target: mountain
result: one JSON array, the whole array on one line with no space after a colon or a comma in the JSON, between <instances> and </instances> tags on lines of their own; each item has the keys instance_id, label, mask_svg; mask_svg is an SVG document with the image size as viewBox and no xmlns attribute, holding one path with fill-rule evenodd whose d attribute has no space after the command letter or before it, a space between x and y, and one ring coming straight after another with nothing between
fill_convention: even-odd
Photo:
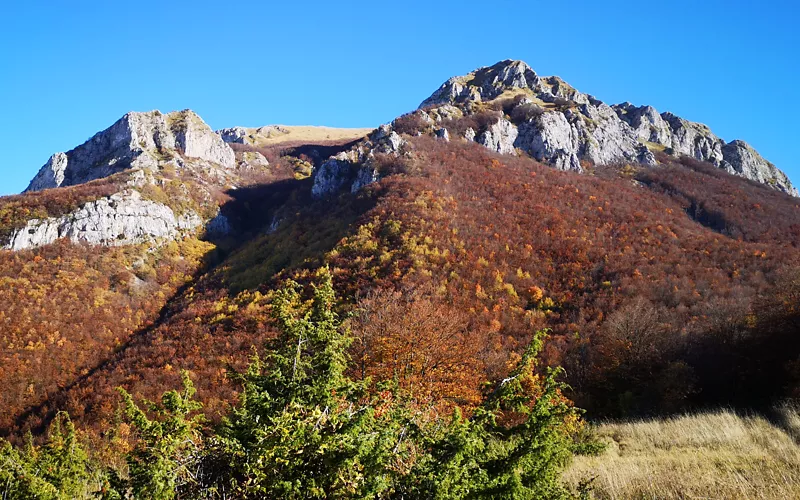
<instances>
[{"instance_id":1,"label":"mountain","mask_svg":"<svg viewBox=\"0 0 800 500\"><path fill-rule=\"evenodd\" d=\"M289 279L310 286L319 267L328 267L354 342L349 351L354 379L394 380L422 406L473 409L485 398L486 382L505 380L538 329L551 331L542 355L546 364L564 366L571 388L566 395L593 418L668 414L717 405L757 409L798 393L800 348L797 334L800 281L800 201L788 178L742 141L723 142L705 127L647 107L607 105L553 77L540 77L521 61L505 61L447 81L415 110L371 131L274 126L212 130L192 111L131 113L70 152L53 155L22 195L0 198L0 407L0 434L19 438L28 428L39 434L61 409L99 443L115 419L118 386L139 398L155 399L180 383L180 369L189 370L208 419L217 422L239 395L239 385L227 374L245 367L253 352L279 333L271 314L277 289Z\"/></svg>"},{"instance_id":2,"label":"mountain","mask_svg":"<svg viewBox=\"0 0 800 500\"><path fill-rule=\"evenodd\" d=\"M498 152L513 154L517 148L539 160L554 164L558 169L582 171L582 159L598 166L619 162L638 162L649 166L657 163L652 153L660 150L674 156L684 155L713 164L729 173L763 183L794 196L799 195L786 175L764 159L744 141L736 140L726 143L712 133L707 126L685 120L671 113L659 113L651 106L635 106L628 102L610 106L590 95L579 92L558 77L539 77L525 62L506 60L463 76L451 78L420 105L419 117L428 122L431 114L440 118L479 113L487 102L496 102L495 109L508 115L493 117L479 130L469 126L465 132L467 136Z\"/></svg>"}]
</instances>

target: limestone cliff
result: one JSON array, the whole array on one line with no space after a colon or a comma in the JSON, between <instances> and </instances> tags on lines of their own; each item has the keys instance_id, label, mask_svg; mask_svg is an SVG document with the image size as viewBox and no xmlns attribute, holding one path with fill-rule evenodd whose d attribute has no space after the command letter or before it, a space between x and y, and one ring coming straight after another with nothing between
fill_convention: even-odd
<instances>
[{"instance_id":1,"label":"limestone cliff","mask_svg":"<svg viewBox=\"0 0 800 500\"><path fill-rule=\"evenodd\" d=\"M139 192L131 189L87 203L74 212L60 217L29 220L25 226L15 231L2 248L16 251L48 245L61 238L69 238L72 242L95 245L114 246L134 244L166 238L173 239L185 233L198 229L203 225L203 221L197 213L191 211L179 215L166 205L143 199Z\"/></svg>"},{"instance_id":2,"label":"limestone cliff","mask_svg":"<svg viewBox=\"0 0 800 500\"><path fill-rule=\"evenodd\" d=\"M204 160L222 169L231 169L235 162L233 151L221 138L208 127L198 115L189 110L163 114L158 111L128 113L106 130L99 132L85 143L66 153L57 153L52 156L30 183L26 191L32 191L79 184L105 177L131 168L155 169L162 163L181 155L190 159Z\"/></svg>"}]
</instances>

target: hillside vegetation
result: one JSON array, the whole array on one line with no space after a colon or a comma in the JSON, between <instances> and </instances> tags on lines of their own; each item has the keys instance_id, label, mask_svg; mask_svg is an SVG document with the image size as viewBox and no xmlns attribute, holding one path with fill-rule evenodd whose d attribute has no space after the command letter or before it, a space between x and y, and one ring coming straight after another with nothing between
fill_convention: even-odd
<instances>
[{"instance_id":1,"label":"hillside vegetation","mask_svg":"<svg viewBox=\"0 0 800 500\"><path fill-rule=\"evenodd\" d=\"M287 322L278 315L288 282L312 291L326 268L338 299L327 306L342 318L350 339L337 345L334 355L350 359L336 376L362 388L358 398L336 401L345 416L345 402L363 404L376 416L365 428L378 428L387 409L370 398L386 397L426 414L409 462L357 455L365 477L349 478L359 489L388 469L397 474L391 491L431 492L441 472L441 429L453 424L449 439L479 456L482 449L507 450L497 437L523 423L510 413L499 416L501 427L473 427L495 389L532 361L531 346L536 346L537 372L528 374L536 384L547 380L548 368L564 367L566 387L553 381L549 398L526 400L524 413L539 404L560 407L551 471L559 471L570 451L580 451L581 422L571 405L587 410L589 420L677 414L717 406L765 410L781 399L796 396L800 366L797 305L800 292L800 203L797 199L692 160L663 158L661 167L587 166L584 174L558 171L526 156L498 155L475 143L409 136L400 157L374 156L383 178L355 193L344 192L322 199L311 196L312 180L294 170L316 161L309 148L240 146L235 152L264 151L270 169L217 196L235 232L212 242L192 237L158 247L93 248L64 242L20 253L0 252L2 344L2 434L18 444L30 429L41 443L49 426L68 415L91 450L91 470L111 464L129 481L148 459L130 452L147 437L148 418L202 413L208 424L188 428L206 440L248 410L248 392L265 380L253 371L253 353L286 349ZM796 465L791 439L755 417L742 418L729 414L637 424L603 424L597 433L613 438L602 458L578 458L567 476L572 490L547 482L553 497L575 493L593 475L598 496L651 495L662 483L644 483L645 470L665 479L680 454L652 436L664 430L675 448L698 446L696 469L738 482L725 485L686 482L664 494L678 498L696 494L744 496L761 488L765 498L794 492ZM252 414L223 459L238 482L255 474L241 458L260 422ZM724 425L762 447L760 453L714 437L706 439L703 427ZM331 405L312 398L302 412L305 423L331 415ZM144 399L158 401L165 393L173 395L140 415L135 409ZM292 295L292 310L298 313L314 300ZM61 195L69 206L84 193L67 189ZM188 378L194 383L190 392L170 393ZM473 482L488 470L475 458ZM47 207L45 191L30 202ZM286 371L286 359L269 358ZM35 458L17 459L36 469ZM640 443L620 448L620 439ZM198 456L180 447L168 451ZM318 147L348 148L345 142ZM165 193L164 202L181 202Z\"/></svg>"}]
</instances>

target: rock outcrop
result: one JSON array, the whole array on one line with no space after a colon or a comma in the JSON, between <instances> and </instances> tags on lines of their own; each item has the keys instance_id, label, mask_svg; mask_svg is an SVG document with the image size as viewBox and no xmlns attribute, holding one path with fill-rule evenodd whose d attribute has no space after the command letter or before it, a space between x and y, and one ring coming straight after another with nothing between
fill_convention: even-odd
<instances>
[{"instance_id":1,"label":"rock outcrop","mask_svg":"<svg viewBox=\"0 0 800 500\"><path fill-rule=\"evenodd\" d=\"M285 135L289 133L288 129L279 125L270 125L256 128L236 127L222 129L216 132L221 137L224 142L229 143L248 144L252 145L257 144L261 140Z\"/></svg>"},{"instance_id":2,"label":"rock outcrop","mask_svg":"<svg viewBox=\"0 0 800 500\"><path fill-rule=\"evenodd\" d=\"M332 195L342 190L349 184L349 191L354 193L366 185L376 181L380 178L380 173L375 161L375 154L400 155L405 143L401 136L394 131L390 125L383 125L368 136L367 140L361 142L349 150L337 154L327 160L315 171L312 189L312 195L317 198L321 198Z\"/></svg>"},{"instance_id":3,"label":"rock outcrop","mask_svg":"<svg viewBox=\"0 0 800 500\"><path fill-rule=\"evenodd\" d=\"M506 60L489 67L481 68L465 76L451 78L420 105L419 113L424 122L434 123L482 112L486 109L487 101L506 99L503 109L508 115L484 126L480 130L468 129L464 139L477 141L492 150L506 155L521 150L562 170L582 171L581 160L598 165L628 162L657 165L653 149L677 156L684 155L711 163L732 173L796 196L797 192L785 174L764 159L743 141L724 142L705 125L689 121L670 113L659 114L651 105L637 107L628 102L611 107L589 95L578 91L558 77L539 77L525 62Z\"/></svg>"},{"instance_id":4,"label":"rock outcrop","mask_svg":"<svg viewBox=\"0 0 800 500\"><path fill-rule=\"evenodd\" d=\"M476 141L491 150L503 154L515 154L514 144L518 136L518 129L506 119L502 118L493 124L488 126L481 134L477 136Z\"/></svg>"},{"instance_id":5,"label":"rock outcrop","mask_svg":"<svg viewBox=\"0 0 800 500\"><path fill-rule=\"evenodd\" d=\"M202 226L203 222L199 215L193 212L176 215L173 210L165 205L144 199L137 190L127 190L116 194L87 203L73 213L59 217L29 220L26 225L13 233L2 248L16 251L48 245L61 238L68 238L73 242L95 245L114 246L134 244L157 240L163 238L174 239L184 233L196 230Z\"/></svg>"},{"instance_id":6,"label":"rock outcrop","mask_svg":"<svg viewBox=\"0 0 800 500\"><path fill-rule=\"evenodd\" d=\"M238 159L238 164L240 168L247 170L261 170L269 167L269 160L260 153L256 151L244 151Z\"/></svg>"},{"instance_id":7,"label":"rock outcrop","mask_svg":"<svg viewBox=\"0 0 800 500\"><path fill-rule=\"evenodd\" d=\"M581 170L578 154L580 143L577 136L577 131L568 121L564 114L559 112L548 112L520 125L517 143L520 148L526 151L539 161L547 162L552 164L561 170L570 170L577 171Z\"/></svg>"},{"instance_id":8,"label":"rock outcrop","mask_svg":"<svg viewBox=\"0 0 800 500\"><path fill-rule=\"evenodd\" d=\"M755 150L745 142L740 140L735 140L721 147L723 159L720 166L730 173L772 186L794 196L798 196L798 191L791 183L787 176L774 165L766 160Z\"/></svg>"},{"instance_id":9,"label":"rock outcrop","mask_svg":"<svg viewBox=\"0 0 800 500\"><path fill-rule=\"evenodd\" d=\"M204 123L200 117L190 110L165 114L155 111L142 113L136 112L128 113L109 128L97 134L80 146L66 153L57 153L51 157L31 182L26 191L32 191L79 184L105 177L131 168L156 169L160 163L167 162L179 155L209 162L223 169L229 169L235 166L234 153L228 145Z\"/></svg>"}]
</instances>

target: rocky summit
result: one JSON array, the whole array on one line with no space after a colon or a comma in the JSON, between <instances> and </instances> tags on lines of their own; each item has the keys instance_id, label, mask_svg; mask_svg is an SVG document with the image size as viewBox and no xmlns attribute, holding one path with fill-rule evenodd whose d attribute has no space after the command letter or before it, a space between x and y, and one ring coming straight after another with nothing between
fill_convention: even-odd
<instances>
[{"instance_id":1,"label":"rocky summit","mask_svg":"<svg viewBox=\"0 0 800 500\"><path fill-rule=\"evenodd\" d=\"M578 91L556 76L541 77L523 61L506 60L465 75L451 78L421 104L417 113L424 121L439 123L455 114L476 115L492 104L502 102L502 113L482 125L482 130L468 129L464 136L500 153L511 154L521 151L563 170L583 171L582 163L600 165L629 162L653 166L657 164L654 152L661 152L678 157L685 156L710 163L728 172L766 185L795 196L799 194L786 175L742 140L735 140L727 143L712 133L708 126L686 120L671 113L659 113L651 106L635 106L628 102L611 106L589 95Z\"/></svg>"},{"instance_id":2,"label":"rocky summit","mask_svg":"<svg viewBox=\"0 0 800 500\"><path fill-rule=\"evenodd\" d=\"M233 152L220 136L212 131L199 116L190 110L184 110L163 114L158 111L128 113L106 130L98 133L85 143L66 153L57 153L52 156L30 183L26 191L37 191L45 189L79 184L109 176L115 173L134 168L155 169L163 160L173 157L177 151L185 157L209 161L223 168L232 168L235 161ZM175 156L176 164L180 166L183 160Z\"/></svg>"}]
</instances>

